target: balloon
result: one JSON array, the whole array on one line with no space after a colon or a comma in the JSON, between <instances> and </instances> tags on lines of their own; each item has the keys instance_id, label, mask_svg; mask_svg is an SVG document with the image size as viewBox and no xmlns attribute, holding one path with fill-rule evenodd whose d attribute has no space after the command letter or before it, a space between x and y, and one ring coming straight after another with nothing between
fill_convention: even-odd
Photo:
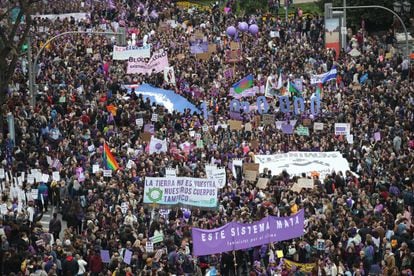
<instances>
[{"instance_id":1,"label":"balloon","mask_svg":"<svg viewBox=\"0 0 414 276\"><path fill-rule=\"evenodd\" d=\"M189 219L191 215L190 211L186 210L183 214L184 219Z\"/></svg>"},{"instance_id":2,"label":"balloon","mask_svg":"<svg viewBox=\"0 0 414 276\"><path fill-rule=\"evenodd\" d=\"M230 26L228 27L226 32L228 36L234 36L236 33L236 28L234 26Z\"/></svg>"},{"instance_id":3,"label":"balloon","mask_svg":"<svg viewBox=\"0 0 414 276\"><path fill-rule=\"evenodd\" d=\"M243 32L244 32L248 31L249 27L247 23L245 22L239 22L238 27L239 30Z\"/></svg>"},{"instance_id":4,"label":"balloon","mask_svg":"<svg viewBox=\"0 0 414 276\"><path fill-rule=\"evenodd\" d=\"M256 35L258 33L259 29L257 25L255 24L251 24L253 25L250 25L248 29L249 29L249 31L252 35Z\"/></svg>"}]
</instances>

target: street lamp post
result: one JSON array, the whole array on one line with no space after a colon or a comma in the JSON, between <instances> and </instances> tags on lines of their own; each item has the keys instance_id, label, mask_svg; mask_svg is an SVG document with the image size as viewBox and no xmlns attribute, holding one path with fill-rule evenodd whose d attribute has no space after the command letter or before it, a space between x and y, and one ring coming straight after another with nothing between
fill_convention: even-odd
<instances>
[{"instance_id":1,"label":"street lamp post","mask_svg":"<svg viewBox=\"0 0 414 276\"><path fill-rule=\"evenodd\" d=\"M409 13L411 9L411 3L407 1L403 1L399 2L397 1L393 3L393 7L395 12L398 13L402 12L407 13Z\"/></svg>"},{"instance_id":2,"label":"street lamp post","mask_svg":"<svg viewBox=\"0 0 414 276\"><path fill-rule=\"evenodd\" d=\"M399 1L395 1L393 4L393 8L395 12L403 17L403 19L410 18L410 13L412 4L410 2L401 0Z\"/></svg>"},{"instance_id":3,"label":"street lamp post","mask_svg":"<svg viewBox=\"0 0 414 276\"><path fill-rule=\"evenodd\" d=\"M409 48L408 35L407 29L403 21L399 15L394 11L386 7L377 5L370 5L366 6L356 6L336 7L332 7L333 11L335 8L336 10L349 9L367 9L376 8L383 9L387 11L392 13L400 22L404 30L405 34L405 38L406 50L405 57L408 58L409 58L410 52Z\"/></svg>"},{"instance_id":4,"label":"street lamp post","mask_svg":"<svg viewBox=\"0 0 414 276\"><path fill-rule=\"evenodd\" d=\"M38 60L40 55L49 43L58 38L62 36L74 34L82 34L105 35L111 35L118 36L118 41L125 41L125 32L106 32L72 31L68 31L59 34L53 37L48 40L44 44L40 49L32 62L31 54L31 44L29 44L29 51L30 49L29 57L30 61L29 62L29 87L31 98L31 105L34 107L36 103L36 79Z\"/></svg>"}]
</instances>

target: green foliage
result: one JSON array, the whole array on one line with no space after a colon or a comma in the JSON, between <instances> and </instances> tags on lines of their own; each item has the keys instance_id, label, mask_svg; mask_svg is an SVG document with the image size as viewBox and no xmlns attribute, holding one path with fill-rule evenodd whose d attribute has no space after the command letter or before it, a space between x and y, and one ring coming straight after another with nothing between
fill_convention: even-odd
<instances>
[{"instance_id":1,"label":"green foliage","mask_svg":"<svg viewBox=\"0 0 414 276\"><path fill-rule=\"evenodd\" d=\"M255 12L258 10L263 11L267 11L268 9L268 1L266 0L246 0L242 1L236 1L239 2L239 9L243 11L247 14L257 13Z\"/></svg>"},{"instance_id":2,"label":"green foliage","mask_svg":"<svg viewBox=\"0 0 414 276\"><path fill-rule=\"evenodd\" d=\"M391 13L381 9L373 9L359 9L347 10L347 26L352 28L356 30L360 28L362 19L365 21L366 27L369 31L373 31L386 30L390 27L393 21L393 16ZM388 0L346 0L346 6L358 6L377 5L386 7L392 10L394 1ZM317 3L322 11L324 11L324 3L332 3L334 7L337 6L343 6L343 0L319 0Z\"/></svg>"}]
</instances>

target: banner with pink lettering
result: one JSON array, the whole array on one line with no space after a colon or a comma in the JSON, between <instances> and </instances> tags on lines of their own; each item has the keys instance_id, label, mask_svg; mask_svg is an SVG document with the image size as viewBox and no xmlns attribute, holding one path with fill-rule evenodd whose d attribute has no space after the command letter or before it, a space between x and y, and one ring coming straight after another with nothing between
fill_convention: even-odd
<instances>
[{"instance_id":1,"label":"banner with pink lettering","mask_svg":"<svg viewBox=\"0 0 414 276\"><path fill-rule=\"evenodd\" d=\"M164 51L162 52L154 53L148 62L144 61L146 60L142 58L129 58L127 68L127 74L147 74L152 75L150 74L156 73L163 72L165 67L168 67L169 65L167 53L168 52Z\"/></svg>"}]
</instances>

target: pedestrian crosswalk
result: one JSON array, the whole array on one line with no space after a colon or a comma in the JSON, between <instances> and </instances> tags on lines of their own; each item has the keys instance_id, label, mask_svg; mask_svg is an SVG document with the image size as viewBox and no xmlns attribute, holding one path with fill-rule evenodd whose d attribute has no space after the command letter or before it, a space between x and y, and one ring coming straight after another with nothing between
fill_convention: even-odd
<instances>
[{"instance_id":1,"label":"pedestrian crosswalk","mask_svg":"<svg viewBox=\"0 0 414 276\"><path fill-rule=\"evenodd\" d=\"M39 222L41 223L43 229L48 232L49 230L49 223L53 216L53 213L58 210L55 210L55 207L52 208L47 211L49 212L45 212ZM63 230L67 228L67 225L65 221L63 219L62 221L62 216L59 212L58 214L58 219L60 219L62 223L62 229L59 236L60 236L61 239L63 236Z\"/></svg>"}]
</instances>

